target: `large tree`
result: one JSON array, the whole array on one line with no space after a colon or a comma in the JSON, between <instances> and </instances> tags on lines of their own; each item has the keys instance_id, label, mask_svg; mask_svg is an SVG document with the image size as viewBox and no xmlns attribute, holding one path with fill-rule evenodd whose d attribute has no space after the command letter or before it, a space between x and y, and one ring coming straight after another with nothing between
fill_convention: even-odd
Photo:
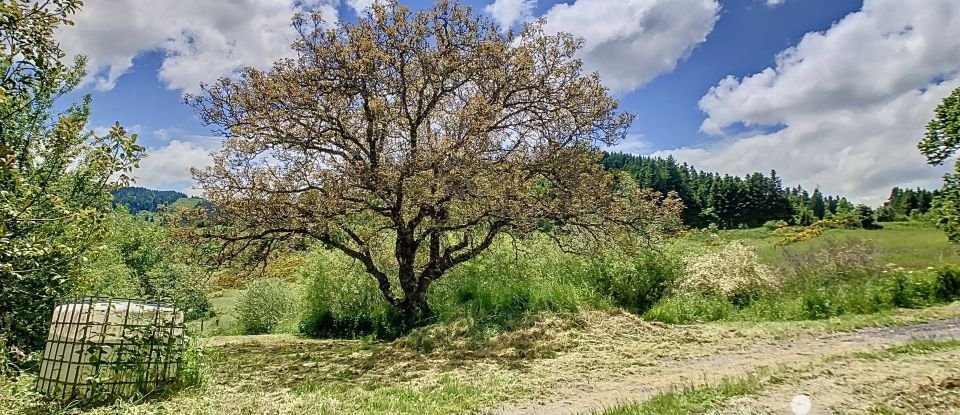
<instances>
[{"instance_id":1,"label":"large tree","mask_svg":"<svg viewBox=\"0 0 960 415\"><path fill-rule=\"evenodd\" d=\"M943 99L934 112L934 118L928 123L925 136L918 146L930 164L939 165L955 155L960 146L960 87ZM951 241L960 243L960 161L955 166L955 173L944 175L944 183L943 187L933 201L931 210L935 213L939 225L947 234Z\"/></svg>"},{"instance_id":2,"label":"large tree","mask_svg":"<svg viewBox=\"0 0 960 415\"><path fill-rule=\"evenodd\" d=\"M213 206L200 235L219 240L225 257L254 249L261 252L294 238L313 238L355 259L375 278L386 301L417 321L431 314L425 295L430 285L452 268L484 252L501 235L547 230L559 241L601 241L624 229L651 241L679 224L680 202L637 187L628 177L611 174L603 170L597 144L612 144L623 138L633 116L621 113L596 74L585 74L575 54L582 42L566 34L548 35L539 24L528 25L519 35L502 32L496 25L453 3L442 0L430 9L414 13L396 2L378 3L355 23L327 24L319 14L297 17L294 24L300 36L293 46L297 57L279 61L268 72L246 67L236 80L222 79L189 100L205 122L218 128L226 140L212 167L194 174Z\"/></svg>"},{"instance_id":3,"label":"large tree","mask_svg":"<svg viewBox=\"0 0 960 415\"><path fill-rule=\"evenodd\" d=\"M142 148L118 125L106 136L95 136L85 128L89 117L88 98L58 114L53 111L54 100L77 85L83 75L83 59L70 64L53 38L53 33L59 26L72 24L67 18L80 7L80 0L0 0L0 152L0 350L29 351L42 345L54 302L69 291L85 254L97 243L103 230L100 222L109 204L112 185L126 182L126 175L141 156Z\"/></svg>"}]
</instances>

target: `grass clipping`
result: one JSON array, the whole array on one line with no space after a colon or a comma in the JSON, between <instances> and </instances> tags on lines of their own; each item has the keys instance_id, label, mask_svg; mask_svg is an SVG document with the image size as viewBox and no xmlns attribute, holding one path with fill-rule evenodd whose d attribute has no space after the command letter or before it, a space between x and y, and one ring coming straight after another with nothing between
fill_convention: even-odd
<instances>
[{"instance_id":1,"label":"grass clipping","mask_svg":"<svg viewBox=\"0 0 960 415\"><path fill-rule=\"evenodd\" d=\"M618 310L605 310L563 314L543 312L528 316L511 330L500 332L484 330L471 320L463 319L444 324L438 324L416 330L404 337L393 342L388 348L390 352L408 357L419 356L428 358L453 360L474 359L521 360L526 359L551 358L562 352L582 348L603 347L610 344L612 339L636 336L666 329L663 324L647 322L635 315Z\"/></svg>"}]
</instances>

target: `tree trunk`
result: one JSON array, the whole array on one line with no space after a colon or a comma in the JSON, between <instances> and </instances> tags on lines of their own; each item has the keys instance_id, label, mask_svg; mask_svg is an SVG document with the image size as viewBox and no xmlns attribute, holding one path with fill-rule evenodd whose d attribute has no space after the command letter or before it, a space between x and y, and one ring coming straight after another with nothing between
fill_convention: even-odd
<instances>
[{"instance_id":1,"label":"tree trunk","mask_svg":"<svg viewBox=\"0 0 960 415\"><path fill-rule=\"evenodd\" d=\"M406 294L404 300L399 305L400 312L402 313L402 323L405 329L410 329L427 324L433 321L433 314L425 295L419 289L414 292Z\"/></svg>"}]
</instances>

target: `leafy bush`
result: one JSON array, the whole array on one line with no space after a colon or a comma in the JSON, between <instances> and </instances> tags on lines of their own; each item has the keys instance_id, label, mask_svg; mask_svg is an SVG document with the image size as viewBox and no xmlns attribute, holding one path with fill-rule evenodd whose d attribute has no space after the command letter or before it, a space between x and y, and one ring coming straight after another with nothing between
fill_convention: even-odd
<instances>
[{"instance_id":1,"label":"leafy bush","mask_svg":"<svg viewBox=\"0 0 960 415\"><path fill-rule=\"evenodd\" d=\"M960 296L960 267L951 266L941 268L937 272L937 279L936 296L941 301L947 302L957 300Z\"/></svg>"},{"instance_id":2,"label":"leafy bush","mask_svg":"<svg viewBox=\"0 0 960 415\"><path fill-rule=\"evenodd\" d=\"M261 334L272 333L280 323L294 316L297 310L297 300L282 280L274 278L266 278L253 281L249 283L247 289L240 297L236 306L237 320L244 334Z\"/></svg>"},{"instance_id":3,"label":"leafy bush","mask_svg":"<svg viewBox=\"0 0 960 415\"><path fill-rule=\"evenodd\" d=\"M184 255L172 241L167 228L145 220L151 216L134 216L120 209L110 215L106 223L109 232L104 245L93 260L85 264L83 269L84 277L74 290L74 294L103 296L140 297L173 303L184 310L187 320L208 316L212 308L207 297L206 277L198 267L189 265Z\"/></svg>"},{"instance_id":4,"label":"leafy bush","mask_svg":"<svg viewBox=\"0 0 960 415\"><path fill-rule=\"evenodd\" d=\"M337 253L323 250L315 250L307 255L300 277L307 290L304 300L305 313L300 322L299 330L304 334L317 337L332 337L353 338L370 335L382 338L395 337L401 333L399 317L386 302L376 285L375 281L354 263Z\"/></svg>"},{"instance_id":5,"label":"leafy bush","mask_svg":"<svg viewBox=\"0 0 960 415\"><path fill-rule=\"evenodd\" d=\"M684 265L679 256L666 252L648 251L620 260L612 256L606 256L593 260L589 272L599 293L612 300L613 304L638 314L644 313L665 296L684 272Z\"/></svg>"},{"instance_id":6,"label":"leafy bush","mask_svg":"<svg viewBox=\"0 0 960 415\"><path fill-rule=\"evenodd\" d=\"M898 270L889 273L890 276L883 281L890 295L891 304L896 307L907 308L918 308L930 305L936 302L937 280L932 274L909 271Z\"/></svg>"},{"instance_id":7,"label":"leafy bush","mask_svg":"<svg viewBox=\"0 0 960 415\"><path fill-rule=\"evenodd\" d=\"M760 261L755 248L735 240L717 250L685 259L684 275L677 287L679 293L696 293L723 297L738 305L744 305L762 294L776 289L779 283L772 270Z\"/></svg>"}]
</instances>

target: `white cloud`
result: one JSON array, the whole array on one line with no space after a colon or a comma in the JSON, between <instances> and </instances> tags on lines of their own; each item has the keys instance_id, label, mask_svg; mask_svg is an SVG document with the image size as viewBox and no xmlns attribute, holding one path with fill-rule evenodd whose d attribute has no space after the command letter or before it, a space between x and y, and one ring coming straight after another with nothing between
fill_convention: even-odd
<instances>
[{"instance_id":1,"label":"white cloud","mask_svg":"<svg viewBox=\"0 0 960 415\"><path fill-rule=\"evenodd\" d=\"M189 171L191 167L201 168L211 165L210 153L214 149L204 145L204 141L190 142L173 139L163 146L148 148L146 152L147 156L140 164L140 168L133 172L136 185L153 189L176 190L192 195L197 195L201 192L192 188L194 182Z\"/></svg>"},{"instance_id":2,"label":"white cloud","mask_svg":"<svg viewBox=\"0 0 960 415\"><path fill-rule=\"evenodd\" d=\"M827 192L839 192L865 202L876 203L885 198L891 186L917 186L936 187L943 170L927 166L915 147L934 108L953 88L960 87L960 3L953 0L907 2L896 0L866 0L862 10L848 15L825 32L808 33L796 46L786 49L777 56L776 65L741 79L728 77L709 90L698 105L708 115L700 127L703 132L722 135L730 126L781 126L780 131L741 138L728 138L707 148L690 148L666 151L701 168L736 173L776 169L788 181L812 187L818 184Z\"/></svg>"},{"instance_id":3,"label":"white cloud","mask_svg":"<svg viewBox=\"0 0 960 415\"><path fill-rule=\"evenodd\" d=\"M646 140L643 134L630 133L620 142L613 146L606 146L603 150L611 152L620 152L636 154L642 154L650 152L652 149L652 143Z\"/></svg>"},{"instance_id":4,"label":"white cloud","mask_svg":"<svg viewBox=\"0 0 960 415\"><path fill-rule=\"evenodd\" d=\"M765 0L765 4L769 7L775 7L781 5L786 1L784 0Z\"/></svg>"},{"instance_id":5,"label":"white cloud","mask_svg":"<svg viewBox=\"0 0 960 415\"><path fill-rule=\"evenodd\" d=\"M497 0L485 7L484 11L491 15L495 21L505 28L509 28L518 23L532 19L533 10L536 4L536 0Z\"/></svg>"},{"instance_id":6,"label":"white cloud","mask_svg":"<svg viewBox=\"0 0 960 415\"><path fill-rule=\"evenodd\" d=\"M182 0L152 1L127 0L88 0L75 19L76 25L57 32L57 38L68 53L75 54L82 53L88 56L89 79L101 90L112 90L118 78L131 68L135 57L147 51L160 51L165 55L157 77L169 88L196 92L200 82L209 82L221 76L228 76L241 66L267 67L277 59L291 54L290 47L295 34L290 24L293 13L308 7L321 10L332 19L336 18L335 0L313 0L309 2L298 2L294 0L209 0L202 1Z\"/></svg>"},{"instance_id":7,"label":"white cloud","mask_svg":"<svg viewBox=\"0 0 960 415\"><path fill-rule=\"evenodd\" d=\"M377 0L346 0L347 5L351 8L357 13L359 14L370 8Z\"/></svg>"},{"instance_id":8,"label":"white cloud","mask_svg":"<svg viewBox=\"0 0 960 415\"><path fill-rule=\"evenodd\" d=\"M585 42L581 55L588 70L599 72L606 86L616 91L629 91L637 88L661 74L672 71L680 60L685 58L699 44L703 42L712 30L717 19L720 6L716 0L578 0L572 4L560 3L548 10L544 16L547 23L546 30L553 32L567 32L583 38Z\"/></svg>"}]
</instances>

